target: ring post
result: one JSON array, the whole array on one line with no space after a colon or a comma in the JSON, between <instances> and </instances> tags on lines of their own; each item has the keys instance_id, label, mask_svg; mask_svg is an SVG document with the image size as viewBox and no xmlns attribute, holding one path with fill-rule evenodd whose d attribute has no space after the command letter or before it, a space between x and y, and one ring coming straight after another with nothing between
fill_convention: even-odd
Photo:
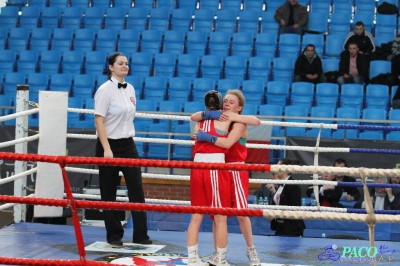
<instances>
[{"instance_id":1,"label":"ring post","mask_svg":"<svg viewBox=\"0 0 400 266\"><path fill-rule=\"evenodd\" d=\"M17 85L16 106L16 113L28 110L29 85L24 84L20 85ZM28 137L28 116L20 116L16 118L15 135L16 139L20 139ZM26 197L26 177L22 177L14 181L14 196ZM18 223L26 219L26 204L18 204L14 206L14 222ZM15 161L14 168L15 175L27 171L27 161ZM23 142L15 145L15 153L27 154L27 142Z\"/></svg>"}]
</instances>

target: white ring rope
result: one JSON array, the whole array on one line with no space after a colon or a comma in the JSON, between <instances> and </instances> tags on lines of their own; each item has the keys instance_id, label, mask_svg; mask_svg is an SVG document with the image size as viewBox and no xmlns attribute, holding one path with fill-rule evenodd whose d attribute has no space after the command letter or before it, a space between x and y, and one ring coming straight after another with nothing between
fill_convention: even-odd
<instances>
[{"instance_id":1,"label":"white ring rope","mask_svg":"<svg viewBox=\"0 0 400 266\"><path fill-rule=\"evenodd\" d=\"M39 134L38 134L27 137L15 140L3 142L4 143L0 143L0 148L11 146L15 145L15 144L27 142L39 139Z\"/></svg>"},{"instance_id":2,"label":"white ring rope","mask_svg":"<svg viewBox=\"0 0 400 266\"><path fill-rule=\"evenodd\" d=\"M0 122L1 122L13 119L20 117L29 115L34 114L39 112L39 108L34 108L29 110L16 113L3 116L0 116Z\"/></svg>"},{"instance_id":3,"label":"white ring rope","mask_svg":"<svg viewBox=\"0 0 400 266\"><path fill-rule=\"evenodd\" d=\"M33 174L37 172L37 168L36 167L29 170L16 174L0 180L0 185L6 184L7 183L29 175Z\"/></svg>"}]
</instances>

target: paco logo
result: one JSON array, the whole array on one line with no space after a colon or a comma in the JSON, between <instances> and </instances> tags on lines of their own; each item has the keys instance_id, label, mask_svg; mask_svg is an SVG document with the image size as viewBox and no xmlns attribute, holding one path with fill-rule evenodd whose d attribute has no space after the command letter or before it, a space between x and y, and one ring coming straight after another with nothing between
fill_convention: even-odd
<instances>
[{"instance_id":1,"label":"paco logo","mask_svg":"<svg viewBox=\"0 0 400 266\"><path fill-rule=\"evenodd\" d=\"M363 246L361 247L356 247L344 246L342 253L338 252L338 247L334 244L325 247L323 252L318 255L318 259L321 261L328 261L326 260L336 261L340 260L342 262L360 262L383 261L390 261L394 259L393 252L394 254L395 250L390 250L388 246L382 245L378 248L374 246L370 247Z\"/></svg>"}]
</instances>

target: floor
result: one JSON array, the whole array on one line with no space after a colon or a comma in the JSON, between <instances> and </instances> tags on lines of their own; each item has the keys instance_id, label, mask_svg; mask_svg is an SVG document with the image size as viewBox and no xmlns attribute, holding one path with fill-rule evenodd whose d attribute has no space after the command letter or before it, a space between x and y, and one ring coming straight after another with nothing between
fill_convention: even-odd
<instances>
[{"instance_id":1,"label":"floor","mask_svg":"<svg viewBox=\"0 0 400 266\"><path fill-rule=\"evenodd\" d=\"M254 240L262 265L323 265L327 264L338 265L371 264L364 259L358 263L355 257L365 255L365 251L369 246L369 242L365 240L333 239L325 238L304 238L265 236L255 235ZM55 225L36 223L19 223L9 225L0 229L0 256L27 258L50 259L79 259L73 227L68 225ZM149 235L156 245L165 245L165 247L158 251L157 255L163 255L185 257L187 253L186 248L186 233L175 231L149 231ZM374 246L378 252L377 258L377 265L400 265L400 242L376 241ZM246 249L244 240L241 234L230 233L229 237L228 252L228 260L231 265L247 265ZM97 226L82 226L82 230L85 244L87 246L97 241L105 241L105 228ZM200 236L200 256L206 260L213 250L212 233L202 232ZM106 257L132 257L128 255L111 252L86 251L86 258L90 260L102 260ZM132 229L125 229L124 241L128 243L132 233ZM151 264L156 265L164 264L185 265L184 260L179 262L169 263L162 262ZM339 258L343 251L348 251L343 259ZM335 249L325 249L328 245ZM344 259L352 260L346 263Z\"/></svg>"}]
</instances>

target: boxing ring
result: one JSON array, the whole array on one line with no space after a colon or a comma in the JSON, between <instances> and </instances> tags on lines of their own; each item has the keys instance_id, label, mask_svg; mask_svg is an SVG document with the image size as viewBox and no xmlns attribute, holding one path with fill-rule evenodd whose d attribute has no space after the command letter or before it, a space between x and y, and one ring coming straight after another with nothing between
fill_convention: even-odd
<instances>
[{"instance_id":1,"label":"boxing ring","mask_svg":"<svg viewBox=\"0 0 400 266\"><path fill-rule=\"evenodd\" d=\"M17 91L17 110L15 114L0 117L0 122L16 118L16 139L0 144L0 148L15 145L15 153L0 152L0 160L8 160L15 161L15 174L0 180L0 185L14 181L14 196L0 195L1 210L13 207L15 224L0 229L1 244L0 263L7 265L105 265L100 259L106 256L119 257L113 253L100 255L99 253L87 252L84 247L91 242L104 240L104 228L92 228L81 226L78 215L78 209L140 210L149 212L218 214L264 218L313 219L365 222L369 227L369 240L362 241L281 237L254 235L254 243L263 265L276 265L289 264L306 265L327 264L344 265L358 263L365 263L375 265L398 265L400 258L400 243L374 240L374 228L376 223L396 223L400 222L399 211L374 211L369 196L368 187L377 186L400 188L398 184L371 184L367 182L367 177L400 175L400 169L343 168L323 166L318 166L318 155L324 152L399 154L400 150L378 149L369 149L327 148L319 147L319 136L314 147L305 147L252 144L247 144L248 148L293 150L298 149L314 153L314 165L308 166L256 164L230 164L140 159L135 160L115 158L114 159L44 154L27 154L26 143L33 140L44 139L61 128L45 128L49 132L28 137L26 132L27 122L26 116L40 111L40 117L44 118L44 112L51 110L52 100L48 101L49 106L41 103L44 93L40 92L39 103L34 109L28 110L28 90L20 87ZM281 171L313 175L311 180L298 180L292 181L268 180L269 183L286 184L313 185L316 192L318 185L351 186L362 187L365 195L366 209L332 208L317 206L304 206L298 207L262 205L250 205L248 210L191 207L188 202L152 199L146 199L146 204L128 203L125 198L118 198L119 202L106 202L98 201L100 196L72 193L67 172L78 171L96 173L98 171L73 167L75 165L117 165L147 167L187 169L197 168L206 169L239 170L257 172L276 172ZM71 210L73 226L64 226L23 223L27 205L43 206L59 210L66 207ZM61 196L52 197L46 195L46 190L26 196L26 176L38 172L46 173L46 168L49 164L51 169L57 168L62 178ZM184 232L149 231L150 237L158 244L166 246L161 251L164 255L174 253L184 257L186 253L186 236ZM272 121L262 121L262 125L275 126L291 126L313 128L387 130L400 130L398 127L276 122ZM235 265L247 264L244 240L240 234L230 234L228 244L228 261ZM363 182L347 183L318 180L318 174L327 173L359 177ZM201 232L200 237L200 255L212 254L213 249L212 234ZM134 137L135 141L188 145L193 145L193 141ZM189 120L188 116L181 116L137 113L137 117L179 120ZM188 176L159 175L143 173L143 177L176 180L189 180ZM54 138L76 138L93 139L97 136L62 133L58 132ZM65 108L60 114L66 118L66 112L94 113L92 110ZM171 255L169 260L158 263L173 265L186 264L184 259L174 259ZM113 265L158 265L157 261L132 264L118 264L116 259ZM26 170L27 161L38 163L38 168ZM265 179L250 179L250 183L260 184L265 183ZM34 242L26 245L27 251L19 241ZM55 92L44 92L50 97ZM62 109L62 100L56 103ZM67 95L56 94L61 99ZM356 260L355 255L365 260ZM44 243L45 247L36 243Z\"/></svg>"}]
</instances>

